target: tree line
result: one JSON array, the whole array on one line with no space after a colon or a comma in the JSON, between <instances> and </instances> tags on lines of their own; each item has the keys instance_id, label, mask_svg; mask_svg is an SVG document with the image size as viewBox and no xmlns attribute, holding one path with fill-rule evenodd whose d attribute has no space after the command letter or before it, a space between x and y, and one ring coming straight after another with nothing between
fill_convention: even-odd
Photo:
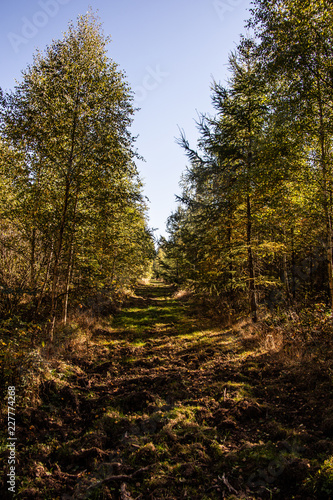
<instances>
[{"instance_id":1,"label":"tree line","mask_svg":"<svg viewBox=\"0 0 333 500\"><path fill-rule=\"evenodd\" d=\"M192 148L182 130L178 141L188 157L189 165L182 177L178 207L168 220L168 238L160 240L156 273L168 280L188 285L196 290L219 298L228 311L248 310L255 322L261 305L272 308L287 304L323 302L333 308L332 195L333 82L333 12L327 0L255 0L247 26L248 36L242 36L237 48L229 57L230 76L226 85L213 81L211 89L214 115L202 113L197 122L199 137L197 147Z\"/></svg>"},{"instance_id":2,"label":"tree line","mask_svg":"<svg viewBox=\"0 0 333 500\"><path fill-rule=\"evenodd\" d=\"M70 306L98 293L113 295L119 287L128 286L142 276L154 255L153 237L147 223L147 206L135 162L138 157L130 131L133 114L133 95L123 73L107 54L109 39L105 37L97 18L91 12L78 18L77 24L70 24L63 38L52 42L44 52L36 52L32 63L22 73L22 78L13 91L0 93L0 109L0 311L2 315L26 314L36 316L43 314L49 318L51 334L58 319L66 323Z\"/></svg>"}]
</instances>

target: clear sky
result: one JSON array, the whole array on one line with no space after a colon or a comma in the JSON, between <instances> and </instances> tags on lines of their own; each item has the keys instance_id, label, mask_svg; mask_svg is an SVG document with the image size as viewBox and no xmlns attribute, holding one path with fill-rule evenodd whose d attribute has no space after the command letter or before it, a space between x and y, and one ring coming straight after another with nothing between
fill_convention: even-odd
<instances>
[{"instance_id":1,"label":"clear sky","mask_svg":"<svg viewBox=\"0 0 333 500\"><path fill-rule=\"evenodd\" d=\"M4 90L13 88L23 69L32 61L32 55L37 48L44 49L51 40L61 38L70 20L75 21L78 15L86 12L89 5L98 14L103 24L105 34L113 37L109 49L109 55L127 75L127 80L136 94L136 106L142 108L136 113L132 129L133 135L139 135L136 144L138 151L147 161L137 163L140 173L145 185L144 192L150 201L150 226L158 229L154 235L165 234L165 220L175 208L175 194L179 194L180 175L186 166L186 159L182 150L174 141L179 135L178 127L183 128L193 147L198 137L195 121L198 112L212 112L210 86L213 79L224 82L228 76L228 54L236 47L240 34L245 32L244 22L249 16L250 0L33 0L2 1L0 22L1 72L0 85Z\"/></svg>"}]
</instances>

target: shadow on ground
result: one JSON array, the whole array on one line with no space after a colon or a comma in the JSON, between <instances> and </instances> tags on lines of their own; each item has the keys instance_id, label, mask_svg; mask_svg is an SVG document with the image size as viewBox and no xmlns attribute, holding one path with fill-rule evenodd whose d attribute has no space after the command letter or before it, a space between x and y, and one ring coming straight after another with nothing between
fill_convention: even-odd
<instances>
[{"instance_id":1,"label":"shadow on ground","mask_svg":"<svg viewBox=\"0 0 333 500\"><path fill-rule=\"evenodd\" d=\"M139 287L119 316L107 320L102 327L96 330L86 352L71 353L67 357L73 367L53 380L45 380L40 391L40 405L36 410L24 412L18 420L18 432L27 437L19 450L21 498L62 499L192 499L300 499L331 498L330 483L315 479L318 470L333 454L331 439L333 432L332 374L313 364L284 363L278 352L267 352L237 328L221 329L212 321L193 315L193 302L173 298L174 289L159 283Z\"/></svg>"}]
</instances>

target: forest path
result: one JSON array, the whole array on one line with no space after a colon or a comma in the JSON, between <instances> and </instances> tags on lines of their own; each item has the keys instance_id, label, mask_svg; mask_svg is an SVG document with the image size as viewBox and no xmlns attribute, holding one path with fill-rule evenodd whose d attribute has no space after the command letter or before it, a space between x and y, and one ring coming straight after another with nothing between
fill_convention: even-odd
<instances>
[{"instance_id":1,"label":"forest path","mask_svg":"<svg viewBox=\"0 0 333 500\"><path fill-rule=\"evenodd\" d=\"M42 406L30 415L28 424L34 428L34 437L26 451L27 462L25 469L27 487L21 498L138 500L187 499L196 500L281 498L285 499L318 498L305 491L305 481L319 448L326 457L332 450L331 441L322 426L322 417L327 405L327 381L318 376L316 387L309 383L307 371L284 367L277 353L265 351L249 333L251 326L244 323L230 328L222 328L200 313L193 302L162 283L154 282L138 287L134 295L114 318L106 318L95 331L85 351L70 353L71 366L60 382L48 381L41 392Z\"/></svg>"}]
</instances>

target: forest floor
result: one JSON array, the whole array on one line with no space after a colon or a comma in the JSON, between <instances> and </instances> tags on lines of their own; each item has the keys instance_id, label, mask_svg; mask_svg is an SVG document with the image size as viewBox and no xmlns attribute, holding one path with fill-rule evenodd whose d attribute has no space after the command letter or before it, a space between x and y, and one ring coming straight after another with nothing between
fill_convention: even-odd
<instances>
[{"instance_id":1,"label":"forest floor","mask_svg":"<svg viewBox=\"0 0 333 500\"><path fill-rule=\"evenodd\" d=\"M18 406L16 412L16 437L17 498L50 500L91 499L137 500L184 499L194 500L233 499L310 499L333 498L333 382L331 366L312 359L302 362L284 357L276 346L263 343L245 320L229 327L222 327L198 310L193 302L167 285L154 282L139 287L116 317L104 318L83 343L69 346L57 360L50 355L50 372L41 381L35 403L28 407ZM7 490L4 466L2 474L2 498L14 498ZM7 461L8 450L2 446L0 458Z\"/></svg>"}]
</instances>

